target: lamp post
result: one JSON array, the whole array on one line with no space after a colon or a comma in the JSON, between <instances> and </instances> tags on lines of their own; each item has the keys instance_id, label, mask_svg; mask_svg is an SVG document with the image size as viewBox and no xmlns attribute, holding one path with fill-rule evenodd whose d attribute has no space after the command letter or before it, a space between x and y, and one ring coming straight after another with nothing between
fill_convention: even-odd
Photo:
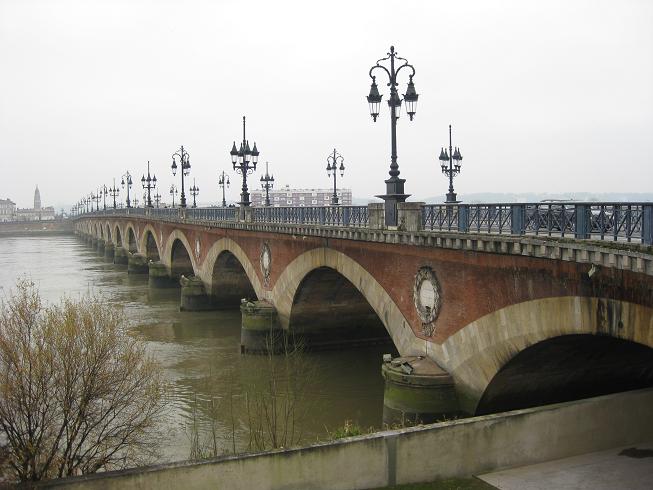
<instances>
[{"instance_id":1,"label":"lamp post","mask_svg":"<svg viewBox=\"0 0 653 490\"><path fill-rule=\"evenodd\" d=\"M91 195L91 199L95 202L96 206L96 211L99 211L99 204L100 198L99 193L93 194L92 192ZM92 209L92 204L91 206L91 211Z\"/></svg>"},{"instance_id":2,"label":"lamp post","mask_svg":"<svg viewBox=\"0 0 653 490\"><path fill-rule=\"evenodd\" d=\"M113 209L116 209L116 198L118 195L120 191L120 189L116 187L115 178L113 180L113 187L109 187L109 195L111 195L113 199Z\"/></svg>"},{"instance_id":3,"label":"lamp post","mask_svg":"<svg viewBox=\"0 0 653 490\"><path fill-rule=\"evenodd\" d=\"M329 177L331 177L331 172L333 172L333 194L331 204L334 205L339 205L339 200L337 194L337 174L339 170L340 176L343 177L345 168L344 165L344 159L334 148L333 153L327 157L327 167L326 169Z\"/></svg>"},{"instance_id":4,"label":"lamp post","mask_svg":"<svg viewBox=\"0 0 653 490\"><path fill-rule=\"evenodd\" d=\"M188 153L182 145L179 150L172 155L172 163L171 167L173 175L175 177L178 166L176 161L179 160L179 165L181 168L181 192L180 207L185 208L186 206L185 190L184 181L184 177L189 175L191 166L190 163L190 158Z\"/></svg>"},{"instance_id":5,"label":"lamp post","mask_svg":"<svg viewBox=\"0 0 653 490\"><path fill-rule=\"evenodd\" d=\"M196 186L195 182L195 178L193 181L193 185L189 190L191 194L193 197L193 203L192 207L194 208L198 207L196 205L196 197L199 193L200 189Z\"/></svg>"},{"instance_id":6,"label":"lamp post","mask_svg":"<svg viewBox=\"0 0 653 490\"><path fill-rule=\"evenodd\" d=\"M173 184L172 183L170 190L170 194L172 197L172 206L174 209L175 205L175 197L178 193L178 191L177 187Z\"/></svg>"},{"instance_id":7,"label":"lamp post","mask_svg":"<svg viewBox=\"0 0 653 490\"><path fill-rule=\"evenodd\" d=\"M242 174L243 180L240 205L244 207L251 205L247 184L247 175L253 173L256 169L259 153L255 142L252 150L250 150L249 144L246 138L246 119L243 115L243 140L238 151L234 142L230 153L232 161L233 169L237 172Z\"/></svg>"},{"instance_id":8,"label":"lamp post","mask_svg":"<svg viewBox=\"0 0 653 490\"><path fill-rule=\"evenodd\" d=\"M128 171L122 176L121 185L122 187L127 189L127 195L126 204L127 208L131 208L130 193L130 189L132 185L132 179L131 175Z\"/></svg>"},{"instance_id":9,"label":"lamp post","mask_svg":"<svg viewBox=\"0 0 653 490\"><path fill-rule=\"evenodd\" d=\"M103 210L106 211L106 197L108 194L108 190L106 185L103 185L101 192L101 193L103 197Z\"/></svg>"},{"instance_id":10,"label":"lamp post","mask_svg":"<svg viewBox=\"0 0 653 490\"><path fill-rule=\"evenodd\" d=\"M270 207L269 190L273 188L274 182L274 177L268 174L268 163L266 160L266 170L265 175L260 178L261 183L261 187L265 190L265 206Z\"/></svg>"},{"instance_id":11,"label":"lamp post","mask_svg":"<svg viewBox=\"0 0 653 490\"><path fill-rule=\"evenodd\" d=\"M403 99L406 103L406 111L412 121L416 111L416 105L418 98L413 81L415 70L413 66L409 64L406 59L398 57L392 45L387 57L378 60L369 72L372 82L369 95L367 97L372 118L375 122L379 115L382 96L379 92L375 76L371 74L376 70L381 70L389 76L390 95L388 103L390 109L391 137L391 161L389 173L390 177L386 182L386 194L375 196L385 200L385 223L389 226L397 226L397 203L405 201L409 195L404 193L404 187L405 179L399 178L400 171L397 161L396 125L400 114L402 101L397 90L397 76L404 67L411 70L406 92ZM389 68L379 63L389 60ZM397 61L399 66L394 66Z\"/></svg>"},{"instance_id":12,"label":"lamp post","mask_svg":"<svg viewBox=\"0 0 653 490\"><path fill-rule=\"evenodd\" d=\"M222 207L226 207L225 191L225 187L229 187L230 183L228 174L227 176L223 170L219 176L218 183L218 184L222 189Z\"/></svg>"},{"instance_id":13,"label":"lamp post","mask_svg":"<svg viewBox=\"0 0 653 490\"><path fill-rule=\"evenodd\" d=\"M156 188L157 179L155 174L152 178L150 175L150 163L148 160L148 167L147 178L143 174L141 181L143 189L147 189L147 199L143 198L146 204L146 207L152 208L151 190Z\"/></svg>"},{"instance_id":14,"label":"lamp post","mask_svg":"<svg viewBox=\"0 0 653 490\"><path fill-rule=\"evenodd\" d=\"M159 208L159 204L161 200L161 195L157 192L154 196L154 200L155 202L156 208Z\"/></svg>"},{"instance_id":15,"label":"lamp post","mask_svg":"<svg viewBox=\"0 0 653 490\"><path fill-rule=\"evenodd\" d=\"M461 170L461 162L463 158L458 147L452 147L452 126L449 124L449 149L441 148L441 152L439 157L442 173L448 177L449 181L449 187L445 203L456 203L461 202L456 200L456 194L454 191L453 182L453 178L459 174Z\"/></svg>"}]
</instances>

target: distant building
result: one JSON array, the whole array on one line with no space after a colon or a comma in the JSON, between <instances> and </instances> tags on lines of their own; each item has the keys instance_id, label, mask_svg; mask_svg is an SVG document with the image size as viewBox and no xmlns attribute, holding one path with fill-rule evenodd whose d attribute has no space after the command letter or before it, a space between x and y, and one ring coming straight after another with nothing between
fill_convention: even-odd
<instances>
[{"instance_id":1,"label":"distant building","mask_svg":"<svg viewBox=\"0 0 653 490\"><path fill-rule=\"evenodd\" d=\"M37 185L34 194L34 208L15 209L13 221L47 221L55 219L55 212L54 207L42 207L40 192Z\"/></svg>"},{"instance_id":2,"label":"distant building","mask_svg":"<svg viewBox=\"0 0 653 490\"><path fill-rule=\"evenodd\" d=\"M0 199L0 222L8 221L12 221L16 218L14 218L16 207L15 203L9 199Z\"/></svg>"},{"instance_id":3,"label":"distant building","mask_svg":"<svg viewBox=\"0 0 653 490\"><path fill-rule=\"evenodd\" d=\"M333 193L333 189L293 189L288 185L279 189L270 190L269 194L271 206L278 207L289 206L298 207L325 206L331 205ZM351 189L338 189L336 190L340 205L352 205L352 193ZM264 206L265 202L265 190L253 190L251 193L252 206Z\"/></svg>"}]
</instances>

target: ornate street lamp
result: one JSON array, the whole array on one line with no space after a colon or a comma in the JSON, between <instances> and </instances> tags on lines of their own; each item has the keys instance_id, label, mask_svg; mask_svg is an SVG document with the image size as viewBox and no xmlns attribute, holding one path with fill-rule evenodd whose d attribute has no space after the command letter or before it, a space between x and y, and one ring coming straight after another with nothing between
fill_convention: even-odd
<instances>
[{"instance_id":1,"label":"ornate street lamp","mask_svg":"<svg viewBox=\"0 0 653 490\"><path fill-rule=\"evenodd\" d=\"M106 197L108 194L108 190L106 185L103 185L101 192L103 199L103 210L107 211L106 210Z\"/></svg>"},{"instance_id":2,"label":"ornate street lamp","mask_svg":"<svg viewBox=\"0 0 653 490\"><path fill-rule=\"evenodd\" d=\"M185 190L184 177L189 175L191 166L190 163L190 158L188 153L182 145L179 150L172 155L172 163L171 168L174 177L178 168L177 161L179 161L179 165L181 168L181 192L180 207L185 208L186 206Z\"/></svg>"},{"instance_id":3,"label":"ornate street lamp","mask_svg":"<svg viewBox=\"0 0 653 490\"><path fill-rule=\"evenodd\" d=\"M195 178L193 181L193 185L189 190L191 194L193 197L193 203L192 207L194 208L198 207L196 205L196 197L199 193L200 190L199 187L197 187L195 183Z\"/></svg>"},{"instance_id":4,"label":"ornate street lamp","mask_svg":"<svg viewBox=\"0 0 653 490\"><path fill-rule=\"evenodd\" d=\"M449 149L441 148L439 159L441 166L442 173L448 177L449 181L449 187L445 203L457 203L456 196L453 185L453 178L459 174L461 170L461 163L463 158L458 147L452 147L452 126L449 124Z\"/></svg>"},{"instance_id":5,"label":"ornate street lamp","mask_svg":"<svg viewBox=\"0 0 653 490\"><path fill-rule=\"evenodd\" d=\"M402 102L406 101L406 111L412 121L416 111L416 105L418 98L413 81L415 70L413 66L409 64L406 59L400 57L395 53L394 46L391 46L388 56L378 60L369 72L372 82L369 95L366 97L370 107L370 114L375 122L379 115L382 96L379 92L376 82L376 77L371 74L376 70L381 70L389 76L390 95L388 103L390 109L391 135L391 161L389 173L390 177L386 182L386 194L375 196L385 200L385 223L389 226L397 226L397 203L405 201L409 195L404 193L404 187L405 179L399 178L399 168L397 161L396 124L400 114ZM406 92L402 101L397 91L397 76L404 67L411 70ZM389 60L389 68L379 63ZM398 67L394 66L396 62L400 63Z\"/></svg>"},{"instance_id":6,"label":"ornate street lamp","mask_svg":"<svg viewBox=\"0 0 653 490\"><path fill-rule=\"evenodd\" d=\"M227 176L223 170L219 176L218 184L222 189L222 207L226 207L225 191L225 187L229 187L230 183L228 174Z\"/></svg>"},{"instance_id":7,"label":"ornate street lamp","mask_svg":"<svg viewBox=\"0 0 653 490\"><path fill-rule=\"evenodd\" d=\"M116 209L116 198L118 195L120 191L120 189L116 187L115 178L113 180L113 187L109 187L108 192L109 190L109 195L111 195L113 199L113 209Z\"/></svg>"},{"instance_id":8,"label":"ornate street lamp","mask_svg":"<svg viewBox=\"0 0 653 490\"><path fill-rule=\"evenodd\" d=\"M274 177L268 174L268 163L266 160L266 170L265 175L260 178L261 183L261 187L265 190L265 206L269 207L270 205L269 194L269 190L273 188L274 182Z\"/></svg>"},{"instance_id":9,"label":"ornate street lamp","mask_svg":"<svg viewBox=\"0 0 653 490\"><path fill-rule=\"evenodd\" d=\"M327 167L326 169L329 177L331 177L331 171L333 174L333 194L331 202L332 205L339 205L339 200L337 194L337 174L339 170L340 176L343 177L345 168L344 165L344 159L334 148L333 153L327 157Z\"/></svg>"},{"instance_id":10,"label":"ornate street lamp","mask_svg":"<svg viewBox=\"0 0 653 490\"><path fill-rule=\"evenodd\" d=\"M158 192L154 195L154 199L156 207L157 208L159 208L159 205L161 200L161 196Z\"/></svg>"},{"instance_id":11,"label":"ornate street lamp","mask_svg":"<svg viewBox=\"0 0 653 490\"><path fill-rule=\"evenodd\" d=\"M147 198L144 197L144 201L147 207L153 208L151 197L151 190L156 188L157 180L155 174L152 178L150 175L150 163L148 160L148 167L147 178L143 174L141 181L143 189L147 189Z\"/></svg>"},{"instance_id":12,"label":"ornate street lamp","mask_svg":"<svg viewBox=\"0 0 653 490\"><path fill-rule=\"evenodd\" d=\"M247 184L247 175L253 173L256 169L259 153L255 142L252 150L250 149L245 130L246 126L246 119L243 115L243 141L241 142L240 149L236 149L235 140L230 152L233 168L236 172L242 174L243 180L240 205L244 207L251 205Z\"/></svg>"},{"instance_id":13,"label":"ornate street lamp","mask_svg":"<svg viewBox=\"0 0 653 490\"><path fill-rule=\"evenodd\" d=\"M173 184L172 184L169 192L172 198L172 206L174 209L175 205L175 197L178 193L178 191L177 187Z\"/></svg>"},{"instance_id":14,"label":"ornate street lamp","mask_svg":"<svg viewBox=\"0 0 653 490\"><path fill-rule=\"evenodd\" d=\"M132 178L129 172L128 171L122 176L121 185L124 189L126 185L127 193L126 205L128 209L129 208L131 207L130 194L130 189L132 185Z\"/></svg>"},{"instance_id":15,"label":"ornate street lamp","mask_svg":"<svg viewBox=\"0 0 653 490\"><path fill-rule=\"evenodd\" d=\"M99 211L99 202L101 198L99 190L98 191L96 194L91 193L91 198L95 201L96 205L96 211L100 212Z\"/></svg>"}]
</instances>

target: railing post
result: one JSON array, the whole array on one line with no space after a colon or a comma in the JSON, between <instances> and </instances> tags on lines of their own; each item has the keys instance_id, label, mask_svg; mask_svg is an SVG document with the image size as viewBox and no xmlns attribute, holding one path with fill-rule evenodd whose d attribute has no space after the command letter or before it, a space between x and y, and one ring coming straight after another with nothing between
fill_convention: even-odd
<instances>
[{"instance_id":1,"label":"railing post","mask_svg":"<svg viewBox=\"0 0 653 490\"><path fill-rule=\"evenodd\" d=\"M385 229L384 203L368 203L368 220L370 229Z\"/></svg>"},{"instance_id":2,"label":"railing post","mask_svg":"<svg viewBox=\"0 0 653 490\"><path fill-rule=\"evenodd\" d=\"M319 219L320 225L324 225L325 223L326 218L325 213L326 215L326 211L325 207L320 207L319 209L318 207L319 213Z\"/></svg>"},{"instance_id":3,"label":"railing post","mask_svg":"<svg viewBox=\"0 0 653 490\"><path fill-rule=\"evenodd\" d=\"M653 204L643 204L642 207L642 223L641 227L642 243L649 245L653 245Z\"/></svg>"},{"instance_id":4,"label":"railing post","mask_svg":"<svg viewBox=\"0 0 653 490\"><path fill-rule=\"evenodd\" d=\"M423 227L422 218L422 207L426 204L423 202L398 202L397 207L398 229L411 232L421 231Z\"/></svg>"},{"instance_id":5,"label":"railing post","mask_svg":"<svg viewBox=\"0 0 653 490\"><path fill-rule=\"evenodd\" d=\"M341 207L340 209L342 212L342 226L350 226L350 220L351 208L347 207Z\"/></svg>"},{"instance_id":6,"label":"railing post","mask_svg":"<svg viewBox=\"0 0 653 490\"><path fill-rule=\"evenodd\" d=\"M511 234L518 235L523 235L525 232L525 205L521 204L512 204L511 207Z\"/></svg>"},{"instance_id":7,"label":"railing post","mask_svg":"<svg viewBox=\"0 0 653 490\"><path fill-rule=\"evenodd\" d=\"M466 234L469 230L469 205L465 204L458 204L458 231Z\"/></svg>"},{"instance_id":8,"label":"railing post","mask_svg":"<svg viewBox=\"0 0 653 490\"><path fill-rule=\"evenodd\" d=\"M586 239L590 238L590 227L589 210L589 206L585 204L575 204L575 238L580 239ZM564 215L565 211L563 207L563 228L564 226Z\"/></svg>"}]
</instances>

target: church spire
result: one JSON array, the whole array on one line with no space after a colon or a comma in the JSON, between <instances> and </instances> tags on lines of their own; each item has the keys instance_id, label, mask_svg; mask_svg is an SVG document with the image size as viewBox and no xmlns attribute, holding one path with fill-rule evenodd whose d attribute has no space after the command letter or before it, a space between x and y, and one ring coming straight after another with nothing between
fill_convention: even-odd
<instances>
[{"instance_id":1,"label":"church spire","mask_svg":"<svg viewBox=\"0 0 653 490\"><path fill-rule=\"evenodd\" d=\"M37 184L35 189L34 196L34 209L36 210L40 210L41 208L41 201L40 192Z\"/></svg>"}]
</instances>

